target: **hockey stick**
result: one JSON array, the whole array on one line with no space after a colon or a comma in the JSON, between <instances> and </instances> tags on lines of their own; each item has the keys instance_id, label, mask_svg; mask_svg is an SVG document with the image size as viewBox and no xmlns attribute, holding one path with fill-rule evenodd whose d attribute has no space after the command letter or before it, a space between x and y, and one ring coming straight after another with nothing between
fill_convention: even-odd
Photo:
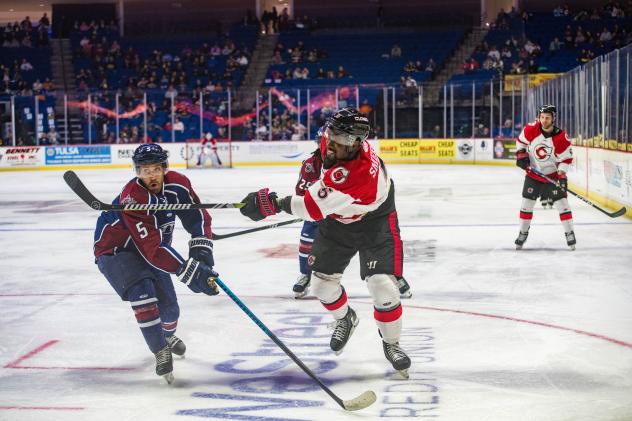
<instances>
[{"instance_id":1,"label":"hockey stick","mask_svg":"<svg viewBox=\"0 0 632 421\"><path fill-rule=\"evenodd\" d=\"M75 173L71 170L65 172L63 178L70 188L87 204L95 210L110 211L139 211L172 210L207 209L241 208L246 204L240 202L236 203L223 203L215 204L193 203L171 204L138 204L134 203L122 204L111 204L103 202L96 198L87 188Z\"/></svg>"},{"instance_id":2,"label":"hockey stick","mask_svg":"<svg viewBox=\"0 0 632 421\"><path fill-rule=\"evenodd\" d=\"M215 283L236 303L257 326L278 346L307 374L339 405L344 409L348 411L354 411L363 409L373 404L376 400L376 395L373 391L369 390L350 400L342 400L317 377L272 331L270 331L264 323L218 278L215 278Z\"/></svg>"},{"instance_id":3,"label":"hockey stick","mask_svg":"<svg viewBox=\"0 0 632 421\"><path fill-rule=\"evenodd\" d=\"M612 218L620 217L626 213L627 209L624 207L615 212L609 212L583 197L569 189L565 190L570 193L582 201L596 209ZM554 185L563 190L562 186L556 181L550 178L544 174L533 168L529 167L530 170L535 174L545 179L550 183Z\"/></svg>"},{"instance_id":4,"label":"hockey stick","mask_svg":"<svg viewBox=\"0 0 632 421\"><path fill-rule=\"evenodd\" d=\"M268 225L254 228L235 232L223 235L219 234L213 234L213 240L219 240L232 237L246 234L263 230L265 230L283 226L302 221L302 219L295 219Z\"/></svg>"}]
</instances>

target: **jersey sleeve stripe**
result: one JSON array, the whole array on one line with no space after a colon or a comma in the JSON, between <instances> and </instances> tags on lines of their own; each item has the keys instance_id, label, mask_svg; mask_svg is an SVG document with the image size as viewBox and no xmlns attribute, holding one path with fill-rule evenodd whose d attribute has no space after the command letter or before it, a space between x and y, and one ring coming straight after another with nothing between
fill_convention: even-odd
<instances>
[{"instance_id":1,"label":"jersey sleeve stripe","mask_svg":"<svg viewBox=\"0 0 632 421\"><path fill-rule=\"evenodd\" d=\"M304 197L304 201L306 209L310 217L314 220L319 220L324 219L322 213L311 194L310 190L307 190Z\"/></svg>"}]
</instances>

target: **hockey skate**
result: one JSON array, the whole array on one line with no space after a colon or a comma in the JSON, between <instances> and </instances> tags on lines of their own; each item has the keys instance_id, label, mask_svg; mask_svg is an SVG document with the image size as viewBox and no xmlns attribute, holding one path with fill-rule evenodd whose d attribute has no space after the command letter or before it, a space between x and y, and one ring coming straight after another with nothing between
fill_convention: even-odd
<instances>
[{"instance_id":1,"label":"hockey skate","mask_svg":"<svg viewBox=\"0 0 632 421\"><path fill-rule=\"evenodd\" d=\"M186 346L182 340L176 336L172 335L165 338L172 353L173 354L180 356L184 356L184 355L186 351Z\"/></svg>"},{"instance_id":2,"label":"hockey skate","mask_svg":"<svg viewBox=\"0 0 632 421\"><path fill-rule=\"evenodd\" d=\"M528 231L526 232L519 231L519 236L518 236L515 241L516 249L517 250L523 249L522 248L527 239L528 235Z\"/></svg>"},{"instance_id":3,"label":"hockey skate","mask_svg":"<svg viewBox=\"0 0 632 421\"><path fill-rule=\"evenodd\" d=\"M412 297L412 293L410 290L410 286L404 277L397 277L396 280L400 295L400 298L410 298Z\"/></svg>"},{"instance_id":4,"label":"hockey skate","mask_svg":"<svg viewBox=\"0 0 632 421\"><path fill-rule=\"evenodd\" d=\"M571 251L574 251L575 250L576 240L575 235L573 231L572 231L565 233L567 244L569 247Z\"/></svg>"},{"instance_id":5,"label":"hockey skate","mask_svg":"<svg viewBox=\"0 0 632 421\"><path fill-rule=\"evenodd\" d=\"M156 362L156 374L163 377L167 382L169 385L174 381L173 368L173 360L171 350L168 344L155 354Z\"/></svg>"},{"instance_id":6,"label":"hockey skate","mask_svg":"<svg viewBox=\"0 0 632 421\"><path fill-rule=\"evenodd\" d=\"M410 359L400 346L398 342L393 344L389 344L383 341L383 347L385 356L392 365L395 370L405 379L409 378L408 370L412 364Z\"/></svg>"},{"instance_id":7,"label":"hockey skate","mask_svg":"<svg viewBox=\"0 0 632 421\"><path fill-rule=\"evenodd\" d=\"M330 344L331 349L335 351L336 355L340 355L359 322L355 312L350 306L346 315L341 319L335 321L335 325Z\"/></svg>"},{"instance_id":8,"label":"hockey skate","mask_svg":"<svg viewBox=\"0 0 632 421\"><path fill-rule=\"evenodd\" d=\"M311 276L306 274L301 274L298 278L296 282L293 287L293 291L295 294L295 298L298 299L303 298L307 293L309 289L310 282Z\"/></svg>"}]
</instances>

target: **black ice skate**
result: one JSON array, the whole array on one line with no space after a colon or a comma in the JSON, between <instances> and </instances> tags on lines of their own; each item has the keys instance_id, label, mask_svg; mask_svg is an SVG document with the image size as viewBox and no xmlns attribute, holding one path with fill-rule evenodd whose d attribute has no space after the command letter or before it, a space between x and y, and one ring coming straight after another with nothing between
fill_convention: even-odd
<instances>
[{"instance_id":1,"label":"black ice skate","mask_svg":"<svg viewBox=\"0 0 632 421\"><path fill-rule=\"evenodd\" d=\"M166 337L166 340L173 355L174 354L180 356L184 356L184 355L186 351L186 346L182 340L173 334L172 336L170 336Z\"/></svg>"},{"instance_id":2,"label":"black ice skate","mask_svg":"<svg viewBox=\"0 0 632 421\"><path fill-rule=\"evenodd\" d=\"M336 355L340 355L359 322L359 321L354 310L349 307L347 313L343 319L336 320L333 334L330 342L330 346L333 351L335 351Z\"/></svg>"},{"instance_id":3,"label":"black ice skate","mask_svg":"<svg viewBox=\"0 0 632 421\"><path fill-rule=\"evenodd\" d=\"M571 250L575 250L576 240L575 235L573 231L569 231L571 232L565 233L567 244L570 248Z\"/></svg>"},{"instance_id":4,"label":"black ice skate","mask_svg":"<svg viewBox=\"0 0 632 421\"><path fill-rule=\"evenodd\" d=\"M173 360L171 350L168 344L155 354L156 362L156 374L160 376L164 377L168 384L170 384L174 381L173 370Z\"/></svg>"},{"instance_id":5,"label":"black ice skate","mask_svg":"<svg viewBox=\"0 0 632 421\"><path fill-rule=\"evenodd\" d=\"M404 277L397 277L396 280L400 295L400 298L410 298L412 297L412 293L410 290L410 286Z\"/></svg>"},{"instance_id":6,"label":"black ice skate","mask_svg":"<svg viewBox=\"0 0 632 421\"><path fill-rule=\"evenodd\" d=\"M295 294L295 298L298 299L304 297L307 293L309 288L311 275L301 274L298 278L296 282L293 287L293 291Z\"/></svg>"},{"instance_id":7,"label":"black ice skate","mask_svg":"<svg viewBox=\"0 0 632 421\"><path fill-rule=\"evenodd\" d=\"M519 231L519 235L515 241L516 249L518 250L522 249L523 246L527 239L528 235L528 231L526 232Z\"/></svg>"},{"instance_id":8,"label":"black ice skate","mask_svg":"<svg viewBox=\"0 0 632 421\"><path fill-rule=\"evenodd\" d=\"M383 347L385 356L392 365L394 369L398 371L403 378L408 379L409 377L408 370L412 364L410 359L400 346L398 342L394 344L389 344L383 341Z\"/></svg>"}]
</instances>

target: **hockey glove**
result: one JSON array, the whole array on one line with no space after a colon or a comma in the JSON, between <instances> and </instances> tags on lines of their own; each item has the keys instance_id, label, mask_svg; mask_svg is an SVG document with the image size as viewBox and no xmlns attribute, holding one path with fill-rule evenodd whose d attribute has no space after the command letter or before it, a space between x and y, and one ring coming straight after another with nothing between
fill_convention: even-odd
<instances>
[{"instance_id":1,"label":"hockey glove","mask_svg":"<svg viewBox=\"0 0 632 421\"><path fill-rule=\"evenodd\" d=\"M241 214L254 221L258 221L270 216L274 215L280 211L280 210L277 200L277 194L273 192L269 193L269 189L265 188L258 191L249 193L242 201L246 205L240 209Z\"/></svg>"},{"instance_id":2,"label":"hockey glove","mask_svg":"<svg viewBox=\"0 0 632 421\"><path fill-rule=\"evenodd\" d=\"M529 168L530 164L529 154L526 150L522 149L516 152L516 165L521 168L521 169L526 170Z\"/></svg>"},{"instance_id":3,"label":"hockey glove","mask_svg":"<svg viewBox=\"0 0 632 421\"><path fill-rule=\"evenodd\" d=\"M568 188L568 182L566 176L566 174L562 173L558 173L558 183L565 194Z\"/></svg>"},{"instance_id":4,"label":"hockey glove","mask_svg":"<svg viewBox=\"0 0 632 421\"><path fill-rule=\"evenodd\" d=\"M219 274L206 265L190 257L186 262L183 263L176 273L179 280L189 287L193 292L198 293L202 292L207 295L217 295L219 290L215 280Z\"/></svg>"},{"instance_id":5,"label":"hockey glove","mask_svg":"<svg viewBox=\"0 0 632 421\"><path fill-rule=\"evenodd\" d=\"M211 268L214 266L213 249L213 244L211 240L205 237L196 237L189 240L189 257L195 260L202 262Z\"/></svg>"}]
</instances>

